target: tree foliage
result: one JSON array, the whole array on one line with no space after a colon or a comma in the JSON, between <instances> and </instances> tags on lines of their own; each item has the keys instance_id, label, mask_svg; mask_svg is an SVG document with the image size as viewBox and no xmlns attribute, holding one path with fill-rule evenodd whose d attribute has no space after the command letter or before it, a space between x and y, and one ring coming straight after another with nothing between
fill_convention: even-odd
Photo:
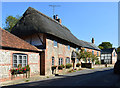
<instances>
[{"instance_id":1,"label":"tree foliage","mask_svg":"<svg viewBox=\"0 0 120 88\"><path fill-rule=\"evenodd\" d=\"M94 61L98 60L98 57L95 55L94 55L90 52L83 51L85 50L83 49L82 48L80 52L76 52L77 57L79 60L82 59L84 59L82 60L86 62L88 57L89 58L90 58L93 63Z\"/></svg>"},{"instance_id":2,"label":"tree foliage","mask_svg":"<svg viewBox=\"0 0 120 88\"><path fill-rule=\"evenodd\" d=\"M10 32L11 30L15 25L21 17L18 15L16 17L10 16L6 17L5 25L7 25L3 28L6 30Z\"/></svg>"},{"instance_id":3,"label":"tree foliage","mask_svg":"<svg viewBox=\"0 0 120 88\"><path fill-rule=\"evenodd\" d=\"M112 44L109 42L102 42L98 47L101 49L105 49L112 48Z\"/></svg>"}]
</instances>

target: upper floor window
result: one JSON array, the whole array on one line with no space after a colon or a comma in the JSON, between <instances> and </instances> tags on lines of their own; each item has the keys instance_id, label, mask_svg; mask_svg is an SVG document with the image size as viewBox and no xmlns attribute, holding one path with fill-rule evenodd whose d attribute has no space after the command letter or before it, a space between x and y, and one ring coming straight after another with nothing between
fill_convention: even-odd
<instances>
[{"instance_id":1,"label":"upper floor window","mask_svg":"<svg viewBox=\"0 0 120 88\"><path fill-rule=\"evenodd\" d=\"M63 58L59 58L59 65L63 65Z\"/></svg>"},{"instance_id":2,"label":"upper floor window","mask_svg":"<svg viewBox=\"0 0 120 88\"><path fill-rule=\"evenodd\" d=\"M25 54L13 54L13 67L17 67L20 63L22 66L23 67L27 65L27 55Z\"/></svg>"},{"instance_id":3,"label":"upper floor window","mask_svg":"<svg viewBox=\"0 0 120 88\"><path fill-rule=\"evenodd\" d=\"M54 40L54 46L58 47L57 46L57 41Z\"/></svg>"},{"instance_id":4,"label":"upper floor window","mask_svg":"<svg viewBox=\"0 0 120 88\"><path fill-rule=\"evenodd\" d=\"M66 64L70 63L70 58L67 57L66 60Z\"/></svg>"},{"instance_id":5,"label":"upper floor window","mask_svg":"<svg viewBox=\"0 0 120 88\"><path fill-rule=\"evenodd\" d=\"M68 50L70 50L70 45L68 45Z\"/></svg>"},{"instance_id":6,"label":"upper floor window","mask_svg":"<svg viewBox=\"0 0 120 88\"><path fill-rule=\"evenodd\" d=\"M54 64L54 57L52 57L52 67Z\"/></svg>"},{"instance_id":7,"label":"upper floor window","mask_svg":"<svg viewBox=\"0 0 120 88\"><path fill-rule=\"evenodd\" d=\"M94 51L92 51L92 55L94 55Z\"/></svg>"},{"instance_id":8,"label":"upper floor window","mask_svg":"<svg viewBox=\"0 0 120 88\"><path fill-rule=\"evenodd\" d=\"M78 48L76 48L76 51L78 51Z\"/></svg>"},{"instance_id":9,"label":"upper floor window","mask_svg":"<svg viewBox=\"0 0 120 88\"><path fill-rule=\"evenodd\" d=\"M83 50L86 52L87 52L87 49Z\"/></svg>"},{"instance_id":10,"label":"upper floor window","mask_svg":"<svg viewBox=\"0 0 120 88\"><path fill-rule=\"evenodd\" d=\"M115 51L114 53L114 58L115 56Z\"/></svg>"},{"instance_id":11,"label":"upper floor window","mask_svg":"<svg viewBox=\"0 0 120 88\"><path fill-rule=\"evenodd\" d=\"M99 52L97 52L97 56L99 56Z\"/></svg>"}]
</instances>

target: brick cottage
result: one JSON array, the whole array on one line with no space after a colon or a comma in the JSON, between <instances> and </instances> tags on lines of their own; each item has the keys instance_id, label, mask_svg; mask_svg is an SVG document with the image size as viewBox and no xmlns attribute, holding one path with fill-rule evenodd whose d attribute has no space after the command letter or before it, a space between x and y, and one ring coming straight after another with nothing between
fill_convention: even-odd
<instances>
[{"instance_id":1,"label":"brick cottage","mask_svg":"<svg viewBox=\"0 0 120 88\"><path fill-rule=\"evenodd\" d=\"M11 74L9 70L14 67L14 68L18 66L18 64L21 64L23 66L29 65L31 70L30 71L30 76L40 74L40 56L41 52L39 48L38 50L35 46L33 46L25 41L6 31L1 28L0 29L0 33L1 33L0 37L1 41L0 46L0 81L3 82L1 81L11 80ZM23 76L21 75L19 75L14 79L23 78Z\"/></svg>"},{"instance_id":2,"label":"brick cottage","mask_svg":"<svg viewBox=\"0 0 120 88\"><path fill-rule=\"evenodd\" d=\"M61 19L56 15L54 15L54 19L53 19L38 11L33 8L29 7L25 12L22 17L12 29L11 33L26 41L33 46L31 46L31 48L34 46L43 51L41 53L41 58L39 62L40 62L40 67L39 64L37 68L40 68L40 75L50 75L52 74L52 70L51 67L53 66L57 66L56 69L56 73L58 73L62 71L61 69L58 69L58 66L63 65L65 65L69 63L72 64L72 62L74 66L76 69L76 64L79 62L75 56L74 58L74 55L75 51L79 51L83 48L87 51L89 51L93 53L93 54L98 56L99 59L100 55L100 50L94 43L94 39L92 39L92 43L91 43L77 39L71 32L69 29L61 24ZM36 59L35 56L34 58Z\"/></svg>"}]
</instances>

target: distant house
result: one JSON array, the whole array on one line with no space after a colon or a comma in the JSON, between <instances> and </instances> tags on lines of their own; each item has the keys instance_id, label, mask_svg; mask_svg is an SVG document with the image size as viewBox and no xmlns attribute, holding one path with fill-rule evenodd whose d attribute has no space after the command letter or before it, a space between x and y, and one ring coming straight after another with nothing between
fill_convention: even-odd
<instances>
[{"instance_id":1,"label":"distant house","mask_svg":"<svg viewBox=\"0 0 120 88\"><path fill-rule=\"evenodd\" d=\"M58 69L58 67L62 65L73 64L73 67L76 67L76 64L79 62L76 57L73 58L74 55L73 55L75 51L79 51L83 48L85 48L89 51L94 53L93 54L100 56L100 49L92 43L90 43L80 40L73 35L69 29L61 24L61 18L60 20L56 14L54 17L54 19L53 19L38 11L33 8L29 7L25 12L23 15L23 16L19 21L13 28L11 32L13 34L28 42L30 44L35 46L39 49L42 49L42 54L40 64L40 74L43 75L50 75L53 73L51 67L53 66L57 66L56 69L56 73L58 73L62 71L62 69Z\"/></svg>"},{"instance_id":2,"label":"distant house","mask_svg":"<svg viewBox=\"0 0 120 88\"><path fill-rule=\"evenodd\" d=\"M0 42L0 82L7 80L11 80L11 74L9 70L12 68L16 68L20 63L22 66L23 67L27 65L31 66L30 67L30 73L31 77L33 75L39 75L40 73L40 56L41 52L39 48L38 50L35 46L33 46L25 41L6 31L1 28L0 29L0 34L1 32L0 39L1 39ZM16 78L16 79L21 78L24 76L19 76L17 77Z\"/></svg>"},{"instance_id":3,"label":"distant house","mask_svg":"<svg viewBox=\"0 0 120 88\"><path fill-rule=\"evenodd\" d=\"M115 63L117 60L117 53L115 48L110 48L108 49L102 49L101 52L101 64L115 64Z\"/></svg>"}]
</instances>

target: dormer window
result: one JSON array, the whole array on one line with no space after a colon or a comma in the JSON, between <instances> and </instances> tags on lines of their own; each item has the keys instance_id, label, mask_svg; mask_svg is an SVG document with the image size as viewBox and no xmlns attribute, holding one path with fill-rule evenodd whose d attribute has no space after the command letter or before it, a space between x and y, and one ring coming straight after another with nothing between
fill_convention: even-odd
<instances>
[{"instance_id":1,"label":"dormer window","mask_svg":"<svg viewBox=\"0 0 120 88\"><path fill-rule=\"evenodd\" d=\"M54 40L54 46L57 47L57 41Z\"/></svg>"}]
</instances>

